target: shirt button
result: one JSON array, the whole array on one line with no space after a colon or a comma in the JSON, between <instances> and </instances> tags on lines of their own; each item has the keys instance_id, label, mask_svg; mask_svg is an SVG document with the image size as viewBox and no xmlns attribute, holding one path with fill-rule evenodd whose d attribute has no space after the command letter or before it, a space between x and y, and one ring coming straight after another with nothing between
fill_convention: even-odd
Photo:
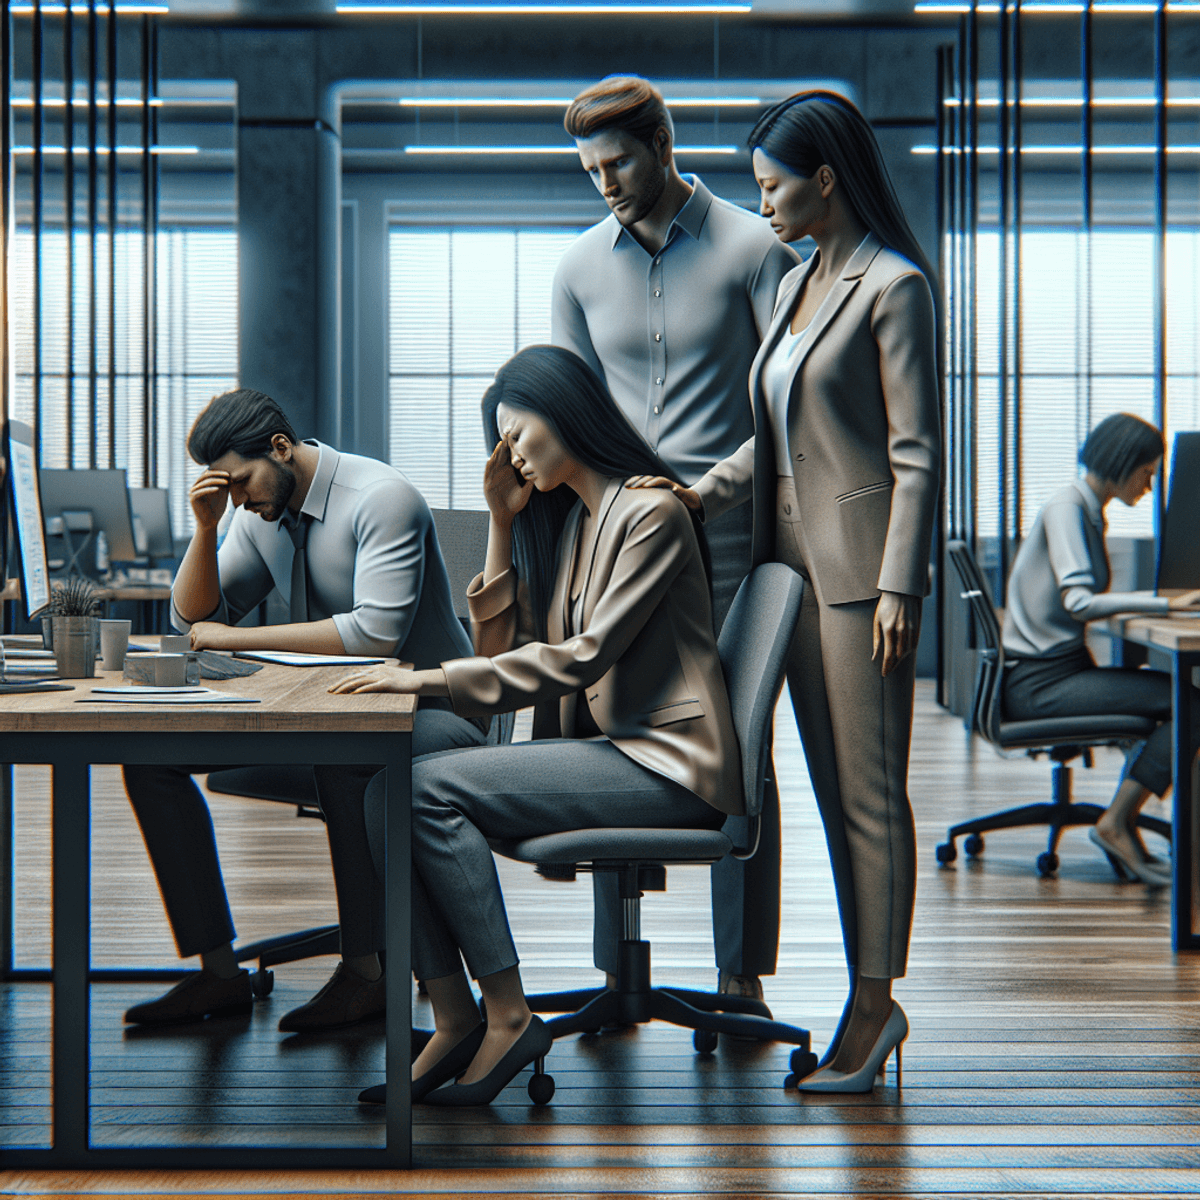
<instances>
[{"instance_id":1,"label":"shirt button","mask_svg":"<svg viewBox=\"0 0 1200 1200\"><path fill-rule=\"evenodd\" d=\"M655 288L653 294L656 298L661 296L661 290Z\"/></svg>"},{"instance_id":2,"label":"shirt button","mask_svg":"<svg viewBox=\"0 0 1200 1200\"><path fill-rule=\"evenodd\" d=\"M657 266L661 264L661 257L657 257L654 261L654 265Z\"/></svg>"},{"instance_id":3,"label":"shirt button","mask_svg":"<svg viewBox=\"0 0 1200 1200\"><path fill-rule=\"evenodd\" d=\"M655 415L659 414L660 410L659 406L654 406L654 407L653 411Z\"/></svg>"},{"instance_id":4,"label":"shirt button","mask_svg":"<svg viewBox=\"0 0 1200 1200\"><path fill-rule=\"evenodd\" d=\"M655 333L654 337L656 342L662 342L662 337L661 333Z\"/></svg>"},{"instance_id":5,"label":"shirt button","mask_svg":"<svg viewBox=\"0 0 1200 1200\"><path fill-rule=\"evenodd\" d=\"M658 377L655 382L657 386L663 386L663 377Z\"/></svg>"}]
</instances>

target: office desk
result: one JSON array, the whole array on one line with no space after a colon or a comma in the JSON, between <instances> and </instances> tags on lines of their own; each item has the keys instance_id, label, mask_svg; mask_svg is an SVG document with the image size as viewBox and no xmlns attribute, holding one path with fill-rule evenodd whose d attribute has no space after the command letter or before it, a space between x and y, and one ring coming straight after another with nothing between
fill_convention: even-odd
<instances>
[{"instance_id":1,"label":"office desk","mask_svg":"<svg viewBox=\"0 0 1200 1200\"><path fill-rule=\"evenodd\" d=\"M1174 748L1173 757L1174 800L1173 819L1172 942L1174 950L1200 950L1200 869L1197 862L1197 849L1200 844L1200 831L1197 826L1198 809L1192 786L1192 762L1198 748L1191 743L1192 701L1192 669L1200 664L1200 618L1185 616L1115 616L1098 626L1110 636L1164 651L1171 656L1173 682Z\"/></svg>"},{"instance_id":2,"label":"office desk","mask_svg":"<svg viewBox=\"0 0 1200 1200\"><path fill-rule=\"evenodd\" d=\"M411 1121L408 1087L388 1088L385 1148L91 1147L89 1137L89 988L96 975L90 968L90 764L206 762L211 764L276 763L380 764L387 770L387 962L386 1068L390 1079L405 1080L409 1075L411 1012L409 903L410 880L411 735L415 698L393 694L331 696L326 688L349 668L292 668L267 664L257 674L211 684L215 689L255 696L262 702L197 708L76 702L95 686L122 682L115 672L76 682L75 690L0 696L0 740L6 762L52 765L53 945L52 1148L3 1150L10 1167L319 1167L408 1166L411 1162ZM9 970L10 979L27 973Z\"/></svg>"}]
</instances>

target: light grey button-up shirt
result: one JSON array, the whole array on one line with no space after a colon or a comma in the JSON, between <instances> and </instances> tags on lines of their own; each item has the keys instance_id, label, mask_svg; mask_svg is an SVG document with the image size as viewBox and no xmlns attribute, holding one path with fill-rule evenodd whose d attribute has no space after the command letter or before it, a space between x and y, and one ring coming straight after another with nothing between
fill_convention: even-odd
<instances>
[{"instance_id":1,"label":"light grey button-up shirt","mask_svg":"<svg viewBox=\"0 0 1200 1200\"><path fill-rule=\"evenodd\" d=\"M306 547L309 619L333 619L348 654L397 656L422 669L435 667L445 660L472 655L471 643L454 612L450 588L429 508L420 493L394 468L377 460L339 452L319 442L308 441L320 450L317 468L300 512L311 518ZM239 507L217 554L222 601L208 619L234 625L276 588L290 602L293 543L289 530L296 520L289 510L280 521L269 523ZM173 625L185 632L189 627L172 600Z\"/></svg>"},{"instance_id":2,"label":"light grey button-up shirt","mask_svg":"<svg viewBox=\"0 0 1200 1200\"><path fill-rule=\"evenodd\" d=\"M1168 599L1148 593L1107 593L1111 571L1105 545L1105 522L1100 499L1082 477L1047 501L1018 552L1009 578L1002 641L1006 656L1017 658L1048 657L1066 653L1084 645L1084 623L1120 612L1168 612Z\"/></svg>"},{"instance_id":3,"label":"light grey button-up shirt","mask_svg":"<svg viewBox=\"0 0 1200 1200\"><path fill-rule=\"evenodd\" d=\"M687 177L693 192L672 223L664 247L653 256L611 215L579 237L562 258L553 284L551 341L580 355L604 379L623 413L656 451L689 485L751 437L754 431L747 384L750 367L771 316L779 281L801 260L776 237L765 220L712 194L696 176Z\"/></svg>"}]
</instances>

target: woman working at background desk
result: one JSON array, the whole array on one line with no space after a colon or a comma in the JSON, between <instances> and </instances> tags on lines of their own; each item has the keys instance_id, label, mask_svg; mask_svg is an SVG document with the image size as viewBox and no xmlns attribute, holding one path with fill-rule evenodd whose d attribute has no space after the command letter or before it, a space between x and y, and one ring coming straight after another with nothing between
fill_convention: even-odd
<instances>
[{"instance_id":1,"label":"woman working at background desk","mask_svg":"<svg viewBox=\"0 0 1200 1200\"><path fill-rule=\"evenodd\" d=\"M1168 672L1098 667L1084 641L1086 622L1120 613L1161 613L1200 605L1200 590L1169 598L1146 593L1110 593L1110 566L1105 545L1105 507L1114 497L1132 507L1150 490L1163 458L1164 444L1160 430L1130 414L1114 414L1096 426L1079 452L1087 474L1053 496L1044 506L1017 554L1009 580L1002 639L1006 663L1002 699L1007 720L1115 713L1150 717L1162 723L1130 759L1112 802L1088 835L1104 852L1141 880L1153 886L1170 884L1170 866L1149 854L1136 828L1136 816L1152 792L1161 797L1172 783L1172 681Z\"/></svg>"},{"instance_id":2,"label":"woman working at background desk","mask_svg":"<svg viewBox=\"0 0 1200 1200\"><path fill-rule=\"evenodd\" d=\"M427 985L436 1033L412 1065L413 1100L452 1106L489 1103L523 1067L547 1053L551 1035L527 1007L488 837L511 838L601 826L715 828L743 808L739 750L713 631L710 588L700 526L671 492L626 489L626 477L670 471L625 421L600 379L576 355L559 347L527 347L501 368L484 398L485 433L494 449L485 468L484 490L491 515L486 564L468 591L477 654L425 672L376 667L342 680L332 692L388 691L447 696L459 716L481 716L535 705L533 742L417 758L413 765L413 967ZM489 1017L485 1028L462 967L462 959L479 982ZM382 827L377 776L367 792L368 819ZM382 1101L382 1088L372 1088L361 1098Z\"/></svg>"}]
</instances>

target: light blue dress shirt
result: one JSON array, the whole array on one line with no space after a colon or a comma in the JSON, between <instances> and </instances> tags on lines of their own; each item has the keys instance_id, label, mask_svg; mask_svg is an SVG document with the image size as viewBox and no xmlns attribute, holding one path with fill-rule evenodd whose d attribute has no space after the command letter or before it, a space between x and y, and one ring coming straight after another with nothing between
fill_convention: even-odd
<instances>
[{"instance_id":1,"label":"light blue dress shirt","mask_svg":"<svg viewBox=\"0 0 1200 1200\"><path fill-rule=\"evenodd\" d=\"M299 515L311 518L306 544L309 620L332 618L348 654L396 656L423 670L450 659L472 655L472 646L454 611L448 579L428 505L411 483L395 468L371 458L341 453L317 441L306 442L319 450L318 465ZM296 521L290 512L274 523L238 507L217 555L222 601L207 619L235 625L275 588L290 602L293 542L288 528ZM172 621L183 632L190 628L172 599Z\"/></svg>"},{"instance_id":2,"label":"light blue dress shirt","mask_svg":"<svg viewBox=\"0 0 1200 1200\"><path fill-rule=\"evenodd\" d=\"M611 215L578 238L561 260L552 288L551 341L580 355L605 381L627 419L686 483L692 484L714 464L732 454L754 431L747 384L750 367L771 317L780 280L801 261L791 249L779 241L765 220L712 194L696 176L686 177L694 191L673 221L662 249L653 256Z\"/></svg>"}]
</instances>

